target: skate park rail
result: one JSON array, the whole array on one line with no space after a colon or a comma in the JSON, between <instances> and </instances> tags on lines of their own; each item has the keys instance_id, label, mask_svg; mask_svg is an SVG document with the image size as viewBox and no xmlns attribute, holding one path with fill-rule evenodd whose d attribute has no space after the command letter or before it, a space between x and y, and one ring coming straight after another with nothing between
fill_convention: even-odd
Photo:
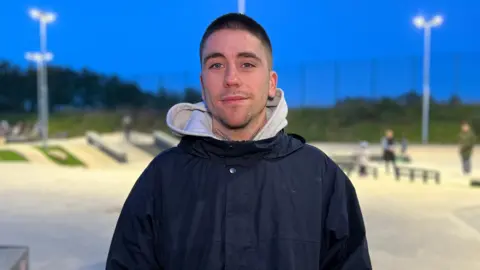
<instances>
[{"instance_id":1,"label":"skate park rail","mask_svg":"<svg viewBox=\"0 0 480 270\"><path fill-rule=\"evenodd\" d=\"M400 181L401 177L408 177L412 183L413 182L414 182L417 177L418 177L422 178L423 182L427 183L429 179L433 178L433 180L437 183L435 184L440 184L440 172L437 170L419 168L411 167L404 167L400 166L395 168L395 177L397 181Z\"/></svg>"},{"instance_id":2,"label":"skate park rail","mask_svg":"<svg viewBox=\"0 0 480 270\"><path fill-rule=\"evenodd\" d=\"M97 133L92 131L88 131L86 134L87 143L95 147L120 163L125 163L128 161L126 153L112 146L107 145L101 138L101 136Z\"/></svg>"}]
</instances>

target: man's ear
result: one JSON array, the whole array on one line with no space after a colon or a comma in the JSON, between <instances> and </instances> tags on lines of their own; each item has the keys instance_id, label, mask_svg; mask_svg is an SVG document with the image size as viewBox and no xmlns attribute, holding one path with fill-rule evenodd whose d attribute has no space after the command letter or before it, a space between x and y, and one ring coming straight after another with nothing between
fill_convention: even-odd
<instances>
[{"instance_id":1,"label":"man's ear","mask_svg":"<svg viewBox=\"0 0 480 270\"><path fill-rule=\"evenodd\" d=\"M274 70L270 71L269 89L268 94L269 98L273 99L276 95L278 79L278 75Z\"/></svg>"},{"instance_id":2,"label":"man's ear","mask_svg":"<svg viewBox=\"0 0 480 270\"><path fill-rule=\"evenodd\" d=\"M202 99L205 103L205 96L204 87L203 78L201 74L200 74L201 90Z\"/></svg>"}]
</instances>

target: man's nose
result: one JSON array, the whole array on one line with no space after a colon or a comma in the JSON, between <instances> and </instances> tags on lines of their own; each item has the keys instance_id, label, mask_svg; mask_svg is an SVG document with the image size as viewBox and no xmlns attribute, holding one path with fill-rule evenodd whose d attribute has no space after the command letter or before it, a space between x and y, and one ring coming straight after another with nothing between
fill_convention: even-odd
<instances>
[{"instance_id":1,"label":"man's nose","mask_svg":"<svg viewBox=\"0 0 480 270\"><path fill-rule=\"evenodd\" d=\"M240 82L236 68L232 67L228 67L230 68L227 68L225 73L224 80L225 87L238 86Z\"/></svg>"}]
</instances>

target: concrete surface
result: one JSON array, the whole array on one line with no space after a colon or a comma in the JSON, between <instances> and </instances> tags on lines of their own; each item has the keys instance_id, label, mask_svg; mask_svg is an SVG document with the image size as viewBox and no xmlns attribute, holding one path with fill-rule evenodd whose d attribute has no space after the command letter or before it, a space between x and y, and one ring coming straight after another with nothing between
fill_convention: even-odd
<instances>
[{"instance_id":1,"label":"concrete surface","mask_svg":"<svg viewBox=\"0 0 480 270\"><path fill-rule=\"evenodd\" d=\"M103 269L111 237L119 211L134 182L153 157L149 154L123 141L121 134L106 134L103 138L124 148L133 159L132 163L121 166L99 157L98 153L88 151L81 158L100 163L98 167L89 169L54 166L39 159L32 164L10 163L0 163L0 245L29 245L32 270L54 269L91 270ZM351 177L359 196L367 225L368 237L374 269L401 270L415 270L480 269L480 188L473 189L468 186L468 178L461 175L455 146L420 146L409 149L415 162L410 166L422 166L442 171L442 185L424 184L420 181L411 184L407 179L398 182L393 179L393 175L386 175L382 164L378 164L380 176L378 180ZM314 144L329 154L348 154L354 149L354 145L326 144ZM85 139L58 140L76 155L80 154ZM152 143L150 135L134 133L133 139L140 143ZM475 157L474 168L480 168L480 159ZM23 151L30 153L27 145Z\"/></svg>"},{"instance_id":2,"label":"concrete surface","mask_svg":"<svg viewBox=\"0 0 480 270\"><path fill-rule=\"evenodd\" d=\"M125 198L134 182L145 167L139 165L100 170L19 164L0 164L1 177L0 182L0 240L2 245L30 245L31 266L33 270L41 269L90 270L104 269L104 262L117 217ZM408 269L415 270L480 269L480 189L468 188L465 179L458 179L458 184L450 181L438 186L433 184L411 183L407 181L395 182L391 176L385 176L377 180L352 178L357 190L365 216L374 269Z\"/></svg>"}]
</instances>

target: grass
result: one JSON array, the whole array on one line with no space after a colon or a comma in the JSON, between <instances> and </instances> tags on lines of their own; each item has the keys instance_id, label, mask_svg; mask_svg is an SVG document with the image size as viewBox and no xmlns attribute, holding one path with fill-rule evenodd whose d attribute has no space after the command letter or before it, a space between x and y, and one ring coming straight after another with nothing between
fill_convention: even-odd
<instances>
[{"instance_id":1,"label":"grass","mask_svg":"<svg viewBox=\"0 0 480 270\"><path fill-rule=\"evenodd\" d=\"M8 150L0 150L0 161L28 161L24 156L14 151Z\"/></svg>"},{"instance_id":2,"label":"grass","mask_svg":"<svg viewBox=\"0 0 480 270\"><path fill-rule=\"evenodd\" d=\"M396 137L401 138L403 133L410 143L421 142L421 122L420 115L413 115L404 116L408 120L392 118L380 121L353 121L349 124L341 124L333 112L316 109L289 110L287 132L302 135L308 142L317 141L356 142L363 140L378 144L386 128L393 129ZM111 111L103 111L101 112L88 112L52 113L49 122L49 132L51 137L62 132L68 132L68 137L83 136L89 129L102 133L120 131L122 127L122 113ZM457 143L460 120L448 116L448 111L445 115L432 115L429 135L431 143L442 143L446 144ZM134 130L148 133L154 130L168 131L165 122L166 112L149 110L133 112L133 118ZM21 119L30 124L34 123L36 118L35 114L15 114L13 115L5 115L5 119L14 122ZM465 119L469 119L476 115L465 113ZM477 128L480 133L480 114L478 114L478 123ZM437 110L437 114L442 111Z\"/></svg>"},{"instance_id":3,"label":"grass","mask_svg":"<svg viewBox=\"0 0 480 270\"><path fill-rule=\"evenodd\" d=\"M36 147L51 160L56 163L60 165L66 166L77 167L86 167L86 165L81 161L62 147L60 146L48 146L47 149L43 149L45 148L38 146L40 147Z\"/></svg>"}]
</instances>

